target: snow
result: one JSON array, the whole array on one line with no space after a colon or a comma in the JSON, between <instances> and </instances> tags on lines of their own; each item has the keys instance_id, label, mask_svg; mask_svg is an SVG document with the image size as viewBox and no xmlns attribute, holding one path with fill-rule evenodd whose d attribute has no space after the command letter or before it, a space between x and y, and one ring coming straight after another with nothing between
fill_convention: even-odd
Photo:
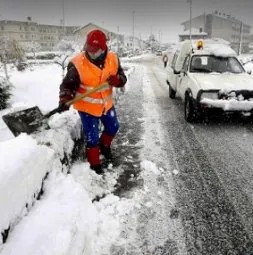
<instances>
[{"instance_id":1,"label":"snow","mask_svg":"<svg viewBox=\"0 0 253 255\"><path fill-rule=\"evenodd\" d=\"M66 176L60 173L55 179L51 177L46 186L46 192L42 200L36 203L29 213L29 217L25 217L17 226L2 251L1 255L20 254L48 255L55 254L64 254L68 255L81 254L90 254L92 248L91 243L92 238L96 231L97 219L98 219L96 210L84 189L74 181L71 175Z\"/></svg>"},{"instance_id":2,"label":"snow","mask_svg":"<svg viewBox=\"0 0 253 255\"><path fill-rule=\"evenodd\" d=\"M10 224L22 216L25 210L25 204L31 205L34 200L34 194L39 193L43 177L49 172L53 162L53 151L49 148L43 145L38 145L35 140L25 134L23 134L14 139L0 143L0 193L5 195L0 196L0 207L2 208L0 211L0 229L1 231L8 228Z\"/></svg>"},{"instance_id":3,"label":"snow","mask_svg":"<svg viewBox=\"0 0 253 255\"><path fill-rule=\"evenodd\" d=\"M141 146L141 163L132 166L141 170L139 177L131 174L131 178L143 181L143 188L134 190L128 198L116 196L112 192L119 176L124 170L119 167L115 169L109 169L102 177L89 169L88 163L81 160L71 163L71 156L76 140L80 139L81 125L79 117L76 111L72 109L61 114L56 114L49 119L50 129L31 135L22 134L17 137L13 136L0 118L0 232L11 228L6 244L0 244L0 255L13 255L28 254L39 255L64 254L68 255L137 254L142 254L141 248L142 240L138 240L137 232L144 231L146 222L155 232L145 233L152 241L149 245L150 250L155 245L163 245L168 237L177 240L185 240L180 219L172 219L168 216L171 211L176 208L175 184L173 178L180 176L180 170L177 165L172 167L163 148L171 146L158 120L159 108L156 103L156 91L161 90L161 86L156 87L155 92L150 84L157 81L151 80L147 69L138 67L138 63L144 61L153 61L155 55L149 54L131 58L122 59L122 63L125 68L128 76L137 69L137 74L128 83L125 89L114 90L115 101L120 100L125 91L134 90L142 81L144 98L143 105L144 112L143 123L143 133L137 146ZM14 86L11 108L0 112L0 116L21 109L38 105L42 112L46 113L58 105L58 92L62 73L61 66L52 63L45 65L35 65L22 72L10 68L10 79ZM167 79L159 68L153 67L155 73L161 84ZM234 104L243 103L232 98L222 109L232 109ZM138 217L147 218L151 213L154 218L137 226ZM183 243L178 244L179 254L187 254ZM116 243L119 248L112 252L111 246ZM215 103L220 104L225 102L206 101L206 103ZM205 78L206 85L210 85L211 81ZM159 185L158 179L163 179L163 185ZM244 79L239 74L237 79ZM227 85L231 87L232 79ZM245 104L242 109L250 107ZM128 146L128 140L123 145ZM129 161L133 158L128 156ZM247 104L253 103L249 100ZM163 167L160 166L163 161Z\"/></svg>"},{"instance_id":4,"label":"snow","mask_svg":"<svg viewBox=\"0 0 253 255\"><path fill-rule=\"evenodd\" d=\"M225 111L249 111L253 109L253 99L251 100L239 101L233 98L229 100L221 100L223 99L218 100L214 100L205 98L206 99L201 100L201 103L209 105L213 107L220 108L224 110Z\"/></svg>"},{"instance_id":5,"label":"snow","mask_svg":"<svg viewBox=\"0 0 253 255\"><path fill-rule=\"evenodd\" d=\"M119 236L122 231L122 224L126 215L139 205L138 201L119 198L111 194L121 170L101 176L90 170L88 164L83 162L78 162L69 168L69 164L62 164L64 160L70 161L75 139L80 139L81 123L78 115L75 110L71 109L61 114L56 114L49 119L50 129L30 135L24 134L14 137L2 121L0 123L0 189L1 193L0 200L0 229L2 233L10 227L7 243L0 245L0 255L41 254L102 254L102 250L106 254L110 254L110 246ZM11 108L1 111L1 115L37 105L44 114L57 106L59 84L61 80L61 68L54 64L33 66L22 72L18 72L10 68L10 79L14 87L11 102ZM97 197L107 195L101 202L91 202ZM134 70L132 65L128 64L127 76ZM120 241L124 243L124 237Z\"/></svg>"}]
</instances>

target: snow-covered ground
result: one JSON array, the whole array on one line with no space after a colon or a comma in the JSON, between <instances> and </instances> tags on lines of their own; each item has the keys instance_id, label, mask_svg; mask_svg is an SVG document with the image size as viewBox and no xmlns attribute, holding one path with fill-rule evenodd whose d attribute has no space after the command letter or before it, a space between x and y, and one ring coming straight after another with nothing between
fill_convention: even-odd
<instances>
[{"instance_id":1,"label":"snow-covered ground","mask_svg":"<svg viewBox=\"0 0 253 255\"><path fill-rule=\"evenodd\" d=\"M0 255L49 255L53 254L80 255L110 254L110 245L116 241L124 245L125 238L120 236L124 227L125 215L131 215L132 210L140 208L141 198L149 191L138 192L132 199L120 198L111 193L121 170L107 172L104 176L99 176L89 169L88 163L80 161L70 164L72 151L76 140L80 138L81 126L78 114L72 108L70 111L54 115L49 121L50 129L32 135L22 134L15 138L0 118L0 205L1 209L0 216L0 230L5 243L0 245ZM37 105L44 114L58 105L58 92L61 79L61 68L55 64L30 67L22 73L10 68L10 81L14 85L10 108L0 112L1 116L7 113ZM145 176L151 177L162 173L154 163L144 160L140 166L145 172ZM122 62L128 76L134 71L134 64L123 61ZM105 195L107 196L98 202L93 202L94 198ZM133 81L127 83L126 92L130 86L136 86ZM152 55L143 57L151 59ZM120 93L114 95L119 99Z\"/></svg>"}]
</instances>

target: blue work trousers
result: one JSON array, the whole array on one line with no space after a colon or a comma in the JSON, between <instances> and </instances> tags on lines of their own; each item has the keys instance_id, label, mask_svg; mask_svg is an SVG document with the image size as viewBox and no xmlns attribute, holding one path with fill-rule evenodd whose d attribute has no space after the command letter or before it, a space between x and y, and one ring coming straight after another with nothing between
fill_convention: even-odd
<instances>
[{"instance_id":1,"label":"blue work trousers","mask_svg":"<svg viewBox=\"0 0 253 255\"><path fill-rule=\"evenodd\" d=\"M104 113L101 117L97 117L83 112L78 111L81 118L83 128L83 132L86 138L87 142L86 146L91 148L92 147L96 147L99 143L99 122L101 121L104 127L103 132L111 136L115 136L119 128L119 124L114 106L105 114Z\"/></svg>"}]
</instances>

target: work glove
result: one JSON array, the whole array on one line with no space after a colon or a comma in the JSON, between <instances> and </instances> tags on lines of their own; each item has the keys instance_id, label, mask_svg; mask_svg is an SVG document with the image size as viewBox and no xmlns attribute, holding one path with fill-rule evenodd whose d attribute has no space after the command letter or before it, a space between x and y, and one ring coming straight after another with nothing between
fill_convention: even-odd
<instances>
[{"instance_id":1,"label":"work glove","mask_svg":"<svg viewBox=\"0 0 253 255\"><path fill-rule=\"evenodd\" d=\"M66 105L65 103L73 99L74 97L74 93L72 91L68 90L64 89L66 90L61 91L59 95L59 109L60 107L61 111L65 111L69 110L70 106Z\"/></svg>"},{"instance_id":2,"label":"work glove","mask_svg":"<svg viewBox=\"0 0 253 255\"><path fill-rule=\"evenodd\" d=\"M112 75L107 79L107 83L108 82L110 86L115 87L120 87L121 81L119 75Z\"/></svg>"}]
</instances>

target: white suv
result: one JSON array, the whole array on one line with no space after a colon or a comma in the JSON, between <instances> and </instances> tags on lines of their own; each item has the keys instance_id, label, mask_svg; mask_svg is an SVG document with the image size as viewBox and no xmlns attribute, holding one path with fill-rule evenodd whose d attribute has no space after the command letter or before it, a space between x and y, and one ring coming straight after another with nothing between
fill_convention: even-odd
<instances>
[{"instance_id":1,"label":"white suv","mask_svg":"<svg viewBox=\"0 0 253 255\"><path fill-rule=\"evenodd\" d=\"M176 94L184 101L184 105L185 119L190 122L195 120L207 112L212 112L215 110L229 112L233 111L249 112L253 112L253 77L248 74L236 56L236 53L231 49L229 45L217 40L209 39L195 46L188 41L184 41L175 52L171 64L168 68L167 83L169 86L169 95L171 99L175 98Z\"/></svg>"}]
</instances>

